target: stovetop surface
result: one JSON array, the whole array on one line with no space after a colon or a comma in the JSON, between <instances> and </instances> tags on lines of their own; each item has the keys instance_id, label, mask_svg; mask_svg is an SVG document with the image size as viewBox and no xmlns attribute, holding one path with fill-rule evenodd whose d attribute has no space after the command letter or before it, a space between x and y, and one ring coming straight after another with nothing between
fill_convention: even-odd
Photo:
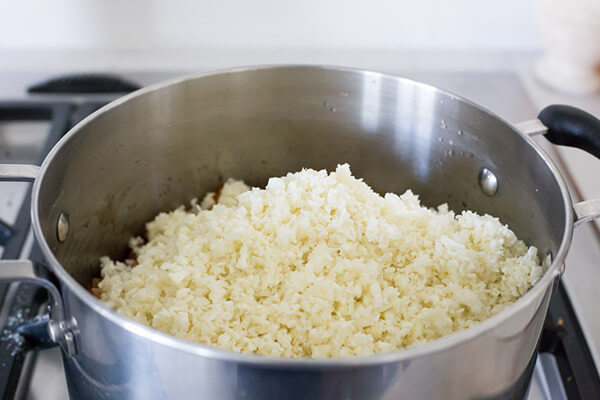
<instances>
[{"instance_id":1,"label":"stovetop surface","mask_svg":"<svg viewBox=\"0 0 600 400\"><path fill-rule=\"evenodd\" d=\"M569 292L561 285L552 302L540 347L541 353L537 360L528 399L556 399L591 398L599 393L584 392L592 387L581 387L584 381L599 380L593 362L600 338L588 322L589 311L580 307L574 312L570 307ZM45 93L27 95L22 89L16 97L21 101L9 103L0 98L0 162L23 163L39 163L48 149L69 127L116 95L109 93L82 94L74 93L58 96ZM516 75L509 73L490 73L474 74L421 72L405 75L452 91L482 104L508 120L516 122L533 118L536 112ZM15 357L15 349L0 339L0 379L11 382L16 398L31 399L59 399L68 398L59 350L55 348ZM13 230L7 234L10 238L0 248L2 258L26 258L41 259L41 253L35 244L28 226L28 220L29 183L0 183L0 219ZM30 300L39 294L35 290L23 291L14 285L1 285L0 296L16 301L4 301L0 310L0 325L5 326L18 322L14 315L19 303L30 302L25 314L34 315L40 311L39 304L35 306ZM567 268L584 268L590 264L597 264L593 248L600 249L600 244L591 227L576 234L572 250L567 260ZM145 85L178 75L173 73L158 74L135 74L126 76L134 83ZM30 81L21 75L22 82L12 80L12 91L18 84L22 87L40 80L43 76L33 76ZM12 362L22 366L18 376L10 376L9 367ZM588 351L580 325L583 327L592 351ZM78 80L79 85L87 84Z\"/></svg>"}]
</instances>

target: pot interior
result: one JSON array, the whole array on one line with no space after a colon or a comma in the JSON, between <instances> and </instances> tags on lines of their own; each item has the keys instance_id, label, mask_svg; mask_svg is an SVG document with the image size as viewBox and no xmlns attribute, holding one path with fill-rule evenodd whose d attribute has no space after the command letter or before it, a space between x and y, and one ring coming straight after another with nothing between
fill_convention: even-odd
<instances>
[{"instance_id":1,"label":"pot interior","mask_svg":"<svg viewBox=\"0 0 600 400\"><path fill-rule=\"evenodd\" d=\"M276 67L228 72L183 80L120 100L74 129L48 165L39 188L39 218L45 239L61 264L82 285L89 287L92 277L99 275L100 256L125 257L129 237L144 233L144 225L159 212L169 210L216 189L229 177L241 179L252 185L264 186L268 178L306 167L333 170L338 163L349 163L355 176L363 178L375 191L401 193L410 188L419 195L423 204L433 207L445 202L457 212L467 209L497 216L528 244L537 246L541 255L557 252L565 229L565 203L557 179L533 146L507 124L474 105L431 87L400 78L368 72L310 67ZM481 190L478 178L483 167L495 173L499 184L497 193L491 197ZM57 238L57 220L62 211L70 218L70 233L62 244Z\"/></svg>"}]
</instances>

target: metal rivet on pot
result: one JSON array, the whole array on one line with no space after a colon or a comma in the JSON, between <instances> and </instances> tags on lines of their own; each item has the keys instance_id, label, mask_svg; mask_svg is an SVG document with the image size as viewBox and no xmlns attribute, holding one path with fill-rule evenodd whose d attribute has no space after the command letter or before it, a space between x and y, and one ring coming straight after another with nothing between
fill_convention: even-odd
<instances>
[{"instance_id":1,"label":"metal rivet on pot","mask_svg":"<svg viewBox=\"0 0 600 400\"><path fill-rule=\"evenodd\" d=\"M68 215L65 213L61 213L59 216L57 224L57 235L58 239L60 242L64 242L67 238L69 231L70 225Z\"/></svg>"},{"instance_id":2,"label":"metal rivet on pot","mask_svg":"<svg viewBox=\"0 0 600 400\"><path fill-rule=\"evenodd\" d=\"M483 168L479 175L479 184L483 192L489 196L494 196L498 189L498 180L495 174L487 168Z\"/></svg>"}]
</instances>

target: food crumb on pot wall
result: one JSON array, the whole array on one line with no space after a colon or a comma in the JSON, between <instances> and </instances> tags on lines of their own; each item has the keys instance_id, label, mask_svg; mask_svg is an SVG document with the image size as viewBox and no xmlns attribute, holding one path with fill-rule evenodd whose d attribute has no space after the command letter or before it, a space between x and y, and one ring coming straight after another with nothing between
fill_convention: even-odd
<instances>
[{"instance_id":1,"label":"food crumb on pot wall","mask_svg":"<svg viewBox=\"0 0 600 400\"><path fill-rule=\"evenodd\" d=\"M304 170L279 178L271 178L265 189L249 188L239 181L228 180L217 199L209 194L202 203L204 209L189 214L183 206L169 213L162 213L147 225L148 243L134 239L129 244L137 256L137 266L102 257L101 299L122 314L174 336L236 351L288 357L323 357L361 355L388 351L431 340L471 326L497 313L523 295L542 275L536 248L528 247L494 217L478 215L468 210L457 216L444 204L435 209L423 208L413 193L377 195L367 184L352 176L348 165L340 165L335 172Z\"/></svg>"}]
</instances>

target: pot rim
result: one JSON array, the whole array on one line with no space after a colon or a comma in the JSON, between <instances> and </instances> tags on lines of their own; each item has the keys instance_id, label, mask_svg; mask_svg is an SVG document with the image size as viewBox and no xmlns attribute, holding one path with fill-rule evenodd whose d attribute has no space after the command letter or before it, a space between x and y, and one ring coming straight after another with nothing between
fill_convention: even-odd
<instances>
[{"instance_id":1,"label":"pot rim","mask_svg":"<svg viewBox=\"0 0 600 400\"><path fill-rule=\"evenodd\" d=\"M522 133L512 124L480 105L448 91L440 89L432 85L393 75L364 69L324 65L296 64L276 64L270 65L247 66L223 69L202 73L189 74L157 83L128 94L105 105L79 122L64 135L51 150L42 163L38 177L34 182L32 190L31 215L34 234L45 256L49 263L49 267L64 285L90 308L120 327L134 334L176 350L216 360L240 363L266 368L271 367L294 369L321 368L342 368L398 362L436 353L467 342L502 324L511 316L526 308L546 291L549 285L561 275L563 262L571 242L574 220L574 214L571 199L564 179L551 159L530 137ZM399 349L394 351L363 356L320 358L297 358L266 356L246 353L241 353L205 345L172 336L140 323L118 313L104 304L81 285L66 271L55 257L42 232L38 212L38 199L46 171L63 146L94 118L134 98L186 81L218 75L231 74L267 69L310 70L351 73L408 82L424 89L438 91L470 105L507 125L514 133L523 137L551 171L560 189L564 205L565 225L560 246L550 265L541 278L531 289L515 302L497 314L467 329L452 333L436 340Z\"/></svg>"}]
</instances>

